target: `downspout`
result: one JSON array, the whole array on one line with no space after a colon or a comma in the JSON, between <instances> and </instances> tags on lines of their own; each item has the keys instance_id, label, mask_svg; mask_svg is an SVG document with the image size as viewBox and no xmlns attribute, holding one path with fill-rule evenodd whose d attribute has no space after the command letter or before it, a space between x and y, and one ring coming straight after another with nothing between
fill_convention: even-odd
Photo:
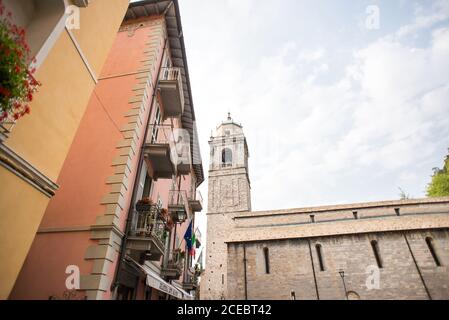
<instances>
[{"instance_id":1,"label":"downspout","mask_svg":"<svg viewBox=\"0 0 449 320\"><path fill-rule=\"evenodd\" d=\"M307 239L308 243L310 256L312 267L314 282L316 292L317 300L320 300L318 287L317 282L317 280L314 266L314 262L312 254L310 239Z\"/></svg>"},{"instance_id":2,"label":"downspout","mask_svg":"<svg viewBox=\"0 0 449 320\"><path fill-rule=\"evenodd\" d=\"M423 276L417 262L415 257L411 249L411 247L405 232L403 232L403 235L409 250L412 257L413 261L418 273L422 283L427 295L429 300L432 300L432 298L428 288L426 284Z\"/></svg>"},{"instance_id":3,"label":"downspout","mask_svg":"<svg viewBox=\"0 0 449 320\"><path fill-rule=\"evenodd\" d=\"M244 258L243 256L244 268L244 290L245 300L248 300L247 283L247 266L246 249L246 245L247 244L243 243L243 252Z\"/></svg>"},{"instance_id":4,"label":"downspout","mask_svg":"<svg viewBox=\"0 0 449 320\"><path fill-rule=\"evenodd\" d=\"M154 87L150 105L150 108L147 122L146 123L144 137L140 148L140 152L138 164L137 169L136 178L134 182L131 200L128 210L128 216L126 222L126 228L124 236L121 243L119 256L118 265L115 271L114 278L111 287L111 291L113 291L118 287L118 277L119 271L122 266L122 262L124 261L126 244L130 230L133 214L133 209L136 195L135 191L137 188L139 181L139 175L142 169L143 163L143 150L145 145L152 113L155 99L159 85L159 81L160 73L162 68L163 56L158 69L156 83ZM165 54L168 42L168 38L166 38L164 43L163 54ZM116 297L116 293L114 292L114 298Z\"/></svg>"}]
</instances>

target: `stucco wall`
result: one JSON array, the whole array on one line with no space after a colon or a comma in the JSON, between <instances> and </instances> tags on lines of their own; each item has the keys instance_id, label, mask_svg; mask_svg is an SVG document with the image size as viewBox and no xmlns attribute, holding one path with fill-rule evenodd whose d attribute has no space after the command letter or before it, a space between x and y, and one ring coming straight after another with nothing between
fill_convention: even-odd
<instances>
[{"instance_id":1,"label":"stucco wall","mask_svg":"<svg viewBox=\"0 0 449 320\"><path fill-rule=\"evenodd\" d=\"M42 84L31 105L31 114L19 120L5 144L51 180L56 182L65 160L95 84L67 30L63 30L45 60L36 73L36 77ZM0 249L0 259L4 262L3 267L9 272L1 272L0 285L0 299L6 298L14 283L41 221L49 199L45 195L16 176L12 177L2 166L0 180L1 184L11 186L2 190L1 197L9 200L0 202L1 225L5 227L1 236L8 240ZM88 63L92 62L95 68L100 69L121 22L128 4L128 0L120 0L113 6L106 0L92 1L88 8L81 10L82 30L87 30L93 38L102 40L102 51L91 47L94 43L80 40L80 49L88 54ZM9 242L14 242L14 248L5 245ZM95 18L88 17L96 11ZM27 219L25 223L20 217Z\"/></svg>"}]
</instances>

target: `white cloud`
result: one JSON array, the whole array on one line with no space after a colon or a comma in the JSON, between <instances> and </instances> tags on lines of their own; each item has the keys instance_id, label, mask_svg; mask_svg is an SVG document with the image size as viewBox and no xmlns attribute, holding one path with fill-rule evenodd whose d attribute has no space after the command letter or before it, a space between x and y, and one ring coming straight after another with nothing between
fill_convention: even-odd
<instances>
[{"instance_id":1,"label":"white cloud","mask_svg":"<svg viewBox=\"0 0 449 320\"><path fill-rule=\"evenodd\" d=\"M263 21L257 17L257 7L249 10L246 2L227 1L226 4L217 4L199 13L205 27L210 20L208 10L225 10L223 14L215 13L211 27L205 29L193 22L190 41L187 45L192 83L206 175L208 167L208 138L211 130L231 111L234 118L243 124L249 145L253 208L257 210L398 198L398 186L415 197L422 197L433 167L440 165L449 143L449 27L440 24L448 18L447 1L438 1L429 9L417 10L413 24L384 35L362 46L355 42L354 48L338 47L342 52L351 52L344 66L335 65L335 51L325 46L319 47L301 42L292 34L291 39L273 44L267 38L265 47L250 53L243 50L252 50L250 39L240 35L240 29L250 17L256 16L254 24L260 26ZM426 46L404 41L404 37L418 30L429 33L429 40ZM235 16L229 14L229 5L242 10ZM202 186L203 194L207 199L207 184ZM341 74L334 73L337 67L345 71Z\"/></svg>"}]
</instances>

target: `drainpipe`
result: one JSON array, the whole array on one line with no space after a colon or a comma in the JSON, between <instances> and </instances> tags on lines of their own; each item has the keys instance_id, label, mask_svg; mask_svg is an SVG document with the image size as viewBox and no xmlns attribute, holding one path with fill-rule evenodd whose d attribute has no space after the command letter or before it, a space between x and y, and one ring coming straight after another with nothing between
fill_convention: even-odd
<instances>
[{"instance_id":1,"label":"drainpipe","mask_svg":"<svg viewBox=\"0 0 449 320\"><path fill-rule=\"evenodd\" d=\"M143 164L143 151L147 136L152 113L153 111L153 107L159 85L159 79L162 66L163 56L158 69L156 83L154 87L153 94L151 100L149 113L148 120L146 123L144 136L140 150L139 160L138 162L136 178L134 182L131 200L128 210L128 218L127 216L125 231L120 248L119 258L117 267L114 275L114 279L111 285L111 291L114 291L114 300L116 297L117 289L119 284L118 279L119 270L121 269L123 260L124 261L126 244L130 230L132 221L134 204L136 201L136 195L135 191L138 185L139 181L139 175L141 171ZM166 38L164 44L163 51L165 55L168 41L168 38Z\"/></svg>"},{"instance_id":2,"label":"drainpipe","mask_svg":"<svg viewBox=\"0 0 449 320\"><path fill-rule=\"evenodd\" d=\"M247 266L246 249L246 245L247 244L243 243L243 252L244 258L243 256L244 268L244 290L245 300L248 300L247 283Z\"/></svg>"},{"instance_id":3,"label":"drainpipe","mask_svg":"<svg viewBox=\"0 0 449 320\"><path fill-rule=\"evenodd\" d=\"M317 282L317 280L314 266L314 262L312 254L310 239L307 239L308 243L310 256L312 267L314 282L316 293L317 300L320 300L318 287Z\"/></svg>"},{"instance_id":4,"label":"drainpipe","mask_svg":"<svg viewBox=\"0 0 449 320\"><path fill-rule=\"evenodd\" d=\"M420 277L422 283L427 295L429 300L432 300L432 298L429 290L426 284L423 276L417 262L415 257L411 249L411 247L405 232L403 232L404 240L405 238L406 243L411 255L415 266Z\"/></svg>"}]
</instances>

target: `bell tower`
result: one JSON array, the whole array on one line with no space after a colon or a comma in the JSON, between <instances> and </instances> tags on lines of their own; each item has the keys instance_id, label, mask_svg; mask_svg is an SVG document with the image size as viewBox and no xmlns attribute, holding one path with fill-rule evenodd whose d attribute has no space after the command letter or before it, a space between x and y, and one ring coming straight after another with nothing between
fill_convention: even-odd
<instances>
[{"instance_id":1,"label":"bell tower","mask_svg":"<svg viewBox=\"0 0 449 320\"><path fill-rule=\"evenodd\" d=\"M212 134L209 142L210 148L210 159L208 189L207 236L206 257L206 268L201 283L201 299L227 299L227 251L226 238L234 224L232 219L237 212L251 212L250 180L248 170L248 148L242 126L234 122L229 113L227 119L220 124Z\"/></svg>"},{"instance_id":2,"label":"bell tower","mask_svg":"<svg viewBox=\"0 0 449 320\"><path fill-rule=\"evenodd\" d=\"M251 211L250 184L248 169L248 160L249 154L246 139L244 135L242 126L234 122L229 113L227 120L217 127L215 134L212 134L209 142L210 150L209 185L208 213L219 213L230 212Z\"/></svg>"}]
</instances>

